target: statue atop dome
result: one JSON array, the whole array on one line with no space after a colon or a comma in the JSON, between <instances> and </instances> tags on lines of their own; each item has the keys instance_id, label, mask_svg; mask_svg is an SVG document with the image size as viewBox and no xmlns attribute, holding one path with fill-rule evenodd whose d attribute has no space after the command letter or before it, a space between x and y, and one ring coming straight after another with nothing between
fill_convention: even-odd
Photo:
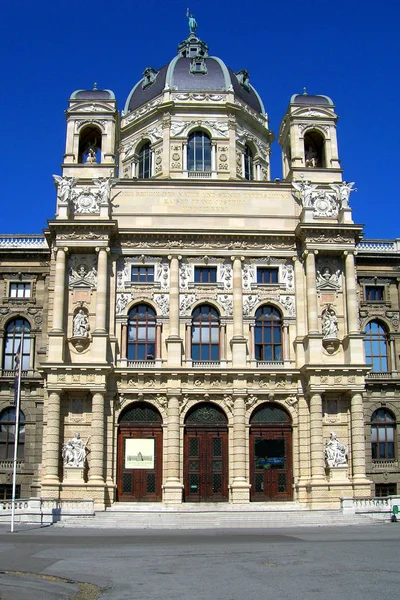
<instances>
[{"instance_id":1,"label":"statue atop dome","mask_svg":"<svg viewBox=\"0 0 400 600\"><path fill-rule=\"evenodd\" d=\"M190 34L194 34L196 31L197 27L197 23L195 18L193 14L190 14L190 12L189 8L187 8L186 17L187 15L190 33Z\"/></svg>"}]
</instances>

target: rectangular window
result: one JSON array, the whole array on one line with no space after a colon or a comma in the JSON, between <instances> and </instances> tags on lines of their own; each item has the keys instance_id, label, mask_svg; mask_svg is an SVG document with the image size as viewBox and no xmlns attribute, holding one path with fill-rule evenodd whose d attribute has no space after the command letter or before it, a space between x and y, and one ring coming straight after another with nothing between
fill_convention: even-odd
<instances>
[{"instance_id":1,"label":"rectangular window","mask_svg":"<svg viewBox=\"0 0 400 600\"><path fill-rule=\"evenodd\" d=\"M10 297L15 298L29 298L31 295L31 283L21 282L16 283L12 282L10 284L10 294L9 292Z\"/></svg>"},{"instance_id":2,"label":"rectangular window","mask_svg":"<svg viewBox=\"0 0 400 600\"><path fill-rule=\"evenodd\" d=\"M383 301L384 299L384 287L382 286L366 286L365 289L365 297L366 301L374 302L379 301Z\"/></svg>"},{"instance_id":3,"label":"rectangular window","mask_svg":"<svg viewBox=\"0 0 400 600\"><path fill-rule=\"evenodd\" d=\"M397 494L397 487L395 483L387 483L383 484L376 484L375 487L375 496L378 497L385 497L395 495Z\"/></svg>"},{"instance_id":4,"label":"rectangular window","mask_svg":"<svg viewBox=\"0 0 400 600\"><path fill-rule=\"evenodd\" d=\"M211 267L205 266L207 267L195 267L194 272L194 279L195 283L216 283L217 277L217 267Z\"/></svg>"},{"instance_id":5,"label":"rectangular window","mask_svg":"<svg viewBox=\"0 0 400 600\"><path fill-rule=\"evenodd\" d=\"M257 284L274 284L278 283L278 268L261 267L257 267Z\"/></svg>"},{"instance_id":6,"label":"rectangular window","mask_svg":"<svg viewBox=\"0 0 400 600\"><path fill-rule=\"evenodd\" d=\"M131 273L131 281L137 283L154 283L154 266L132 266Z\"/></svg>"},{"instance_id":7,"label":"rectangular window","mask_svg":"<svg viewBox=\"0 0 400 600\"><path fill-rule=\"evenodd\" d=\"M0 501L5 500L11 500L12 498L12 485L8 484L2 484L4 485L0 485ZM20 485L16 485L15 497L18 499L20 498Z\"/></svg>"}]
</instances>

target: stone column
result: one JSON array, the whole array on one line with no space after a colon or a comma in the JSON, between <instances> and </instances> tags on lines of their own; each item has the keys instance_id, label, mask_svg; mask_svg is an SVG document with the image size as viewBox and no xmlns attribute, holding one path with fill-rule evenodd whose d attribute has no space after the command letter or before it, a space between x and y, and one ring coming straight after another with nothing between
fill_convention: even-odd
<instances>
[{"instance_id":1,"label":"stone column","mask_svg":"<svg viewBox=\"0 0 400 600\"><path fill-rule=\"evenodd\" d=\"M325 470L324 447L323 437L322 414L322 398L320 394L316 393L312 393L310 399L310 435L311 457L311 464L312 480L325 480Z\"/></svg>"},{"instance_id":2,"label":"stone column","mask_svg":"<svg viewBox=\"0 0 400 600\"><path fill-rule=\"evenodd\" d=\"M185 356L186 360L192 359L191 358L191 325L190 323L186 323L185 328Z\"/></svg>"},{"instance_id":3,"label":"stone column","mask_svg":"<svg viewBox=\"0 0 400 600\"><path fill-rule=\"evenodd\" d=\"M282 339L283 345L283 360L288 362L289 358L289 326L288 324L284 322L283 325L283 341Z\"/></svg>"},{"instance_id":4,"label":"stone column","mask_svg":"<svg viewBox=\"0 0 400 600\"><path fill-rule=\"evenodd\" d=\"M161 351L162 341L162 326L161 324L157 324L156 329L156 346L155 359L157 360L161 359L162 355Z\"/></svg>"},{"instance_id":5,"label":"stone column","mask_svg":"<svg viewBox=\"0 0 400 600\"><path fill-rule=\"evenodd\" d=\"M55 274L54 293L53 316L53 332L63 332L65 293L65 281L66 259L66 254L69 248L56 248L56 261Z\"/></svg>"},{"instance_id":6,"label":"stone column","mask_svg":"<svg viewBox=\"0 0 400 600\"><path fill-rule=\"evenodd\" d=\"M183 160L182 161L183 167L183 171L187 171L187 146L188 146L187 142L184 142L182 146L183 147L182 152L182 156Z\"/></svg>"},{"instance_id":7,"label":"stone column","mask_svg":"<svg viewBox=\"0 0 400 600\"><path fill-rule=\"evenodd\" d=\"M308 333L319 333L318 322L318 309L316 285L315 255L318 252L308 251L306 254L306 281L307 287L308 329Z\"/></svg>"},{"instance_id":8,"label":"stone column","mask_svg":"<svg viewBox=\"0 0 400 600\"><path fill-rule=\"evenodd\" d=\"M48 401L46 434L44 451L46 456L46 471L45 480L49 483L59 484L59 466L61 450L60 429L60 391L54 391L49 394Z\"/></svg>"},{"instance_id":9,"label":"stone column","mask_svg":"<svg viewBox=\"0 0 400 600\"><path fill-rule=\"evenodd\" d=\"M232 365L236 367L246 366L246 341L243 335L243 302L241 257L232 257L233 263L233 337L231 341L232 353Z\"/></svg>"},{"instance_id":10,"label":"stone column","mask_svg":"<svg viewBox=\"0 0 400 600\"><path fill-rule=\"evenodd\" d=\"M121 349L120 356L121 354L121 359L126 359L127 357L127 328L128 328L127 324L122 324L121 329Z\"/></svg>"},{"instance_id":11,"label":"stone column","mask_svg":"<svg viewBox=\"0 0 400 600\"><path fill-rule=\"evenodd\" d=\"M222 361L226 360L226 351L225 347L226 331L226 325L221 323L220 328L219 334L220 350L220 360Z\"/></svg>"},{"instance_id":12,"label":"stone column","mask_svg":"<svg viewBox=\"0 0 400 600\"><path fill-rule=\"evenodd\" d=\"M355 334L359 333L358 314L357 291L355 266L354 253L345 252L345 270L346 292L347 321L348 329L348 334Z\"/></svg>"},{"instance_id":13,"label":"stone column","mask_svg":"<svg viewBox=\"0 0 400 600\"><path fill-rule=\"evenodd\" d=\"M107 298L108 276L108 258L107 253L109 252L109 248L105 248L96 248L98 255L97 291L96 298L96 318L95 333L106 333L106 320Z\"/></svg>"},{"instance_id":14,"label":"stone column","mask_svg":"<svg viewBox=\"0 0 400 600\"><path fill-rule=\"evenodd\" d=\"M353 479L359 479L366 480L365 450L365 434L364 419L362 394L359 392L353 392L351 396L351 428L352 450L352 469Z\"/></svg>"},{"instance_id":15,"label":"stone column","mask_svg":"<svg viewBox=\"0 0 400 600\"><path fill-rule=\"evenodd\" d=\"M179 400L176 395L171 395L168 400L167 442L167 478L164 486L164 502L174 504L182 502L182 491L183 487L180 478L180 425Z\"/></svg>"},{"instance_id":16,"label":"stone column","mask_svg":"<svg viewBox=\"0 0 400 600\"><path fill-rule=\"evenodd\" d=\"M297 256L293 258L294 265L295 287L296 292L295 296L296 310L296 333L298 337L302 337L306 335L305 308L306 295L304 287L304 274L303 265L301 261Z\"/></svg>"},{"instance_id":17,"label":"stone column","mask_svg":"<svg viewBox=\"0 0 400 600\"><path fill-rule=\"evenodd\" d=\"M170 264L170 307L169 330L169 335L166 341L168 350L168 366L180 366L182 361L181 352L182 354L182 341L180 337L179 322L179 264L180 256L169 256Z\"/></svg>"},{"instance_id":18,"label":"stone column","mask_svg":"<svg viewBox=\"0 0 400 600\"><path fill-rule=\"evenodd\" d=\"M245 175L245 155L244 151L242 152L241 153L241 165L242 171L241 175L243 179Z\"/></svg>"},{"instance_id":19,"label":"stone column","mask_svg":"<svg viewBox=\"0 0 400 600\"><path fill-rule=\"evenodd\" d=\"M105 448L104 431L104 394L97 392L93 394L92 401L92 412L91 435L90 469L89 472L89 482L104 482L104 452Z\"/></svg>"},{"instance_id":20,"label":"stone column","mask_svg":"<svg viewBox=\"0 0 400 600\"><path fill-rule=\"evenodd\" d=\"M216 159L216 145L217 144L213 143L211 145L211 168L212 172L215 172L217 170Z\"/></svg>"},{"instance_id":21,"label":"stone column","mask_svg":"<svg viewBox=\"0 0 400 600\"><path fill-rule=\"evenodd\" d=\"M235 398L233 410L233 478L231 487L233 503L241 503L249 501L249 493L250 487L246 478L246 415L246 410L244 398L240 396Z\"/></svg>"}]
</instances>

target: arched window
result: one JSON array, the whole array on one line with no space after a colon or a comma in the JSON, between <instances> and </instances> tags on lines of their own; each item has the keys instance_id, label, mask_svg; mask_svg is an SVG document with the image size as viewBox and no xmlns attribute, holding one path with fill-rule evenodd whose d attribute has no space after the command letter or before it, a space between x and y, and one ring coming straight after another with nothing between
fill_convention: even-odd
<instances>
[{"instance_id":1,"label":"arched window","mask_svg":"<svg viewBox=\"0 0 400 600\"><path fill-rule=\"evenodd\" d=\"M82 129L79 136L78 163L97 164L101 162L101 151L102 133L96 126L87 126Z\"/></svg>"},{"instance_id":2,"label":"arched window","mask_svg":"<svg viewBox=\"0 0 400 600\"><path fill-rule=\"evenodd\" d=\"M0 459L7 460L13 459L14 454L15 428L16 409L14 407L10 407L3 410L0 414ZM24 456L25 430L25 414L20 410L20 416L18 444L17 458L21 460Z\"/></svg>"},{"instance_id":3,"label":"arched window","mask_svg":"<svg viewBox=\"0 0 400 600\"><path fill-rule=\"evenodd\" d=\"M190 171L198 171L200 172L211 171L211 143L210 139L206 133L200 131L196 131L189 136L187 152L187 169Z\"/></svg>"},{"instance_id":4,"label":"arched window","mask_svg":"<svg viewBox=\"0 0 400 600\"><path fill-rule=\"evenodd\" d=\"M308 131L304 136L305 167L310 168L326 168L325 153L325 141L323 135L317 131Z\"/></svg>"},{"instance_id":5,"label":"arched window","mask_svg":"<svg viewBox=\"0 0 400 600\"><path fill-rule=\"evenodd\" d=\"M9 322L6 328L3 362L3 369L6 370L11 371L15 370L15 358L18 351L21 357L21 361L22 371L27 371L30 367L31 344L30 327L29 321L20 317ZM21 347L22 339L22 332L23 334L23 344Z\"/></svg>"},{"instance_id":6,"label":"arched window","mask_svg":"<svg viewBox=\"0 0 400 600\"><path fill-rule=\"evenodd\" d=\"M254 178L254 170L253 172L254 164L253 153L251 149L248 145L245 146L244 161L244 176L246 180L253 180Z\"/></svg>"},{"instance_id":7,"label":"arched window","mask_svg":"<svg viewBox=\"0 0 400 600\"><path fill-rule=\"evenodd\" d=\"M371 415L371 454L373 460L384 459L395 459L395 435L396 425L394 416L390 411L384 408L379 408Z\"/></svg>"},{"instance_id":8,"label":"arched window","mask_svg":"<svg viewBox=\"0 0 400 600\"><path fill-rule=\"evenodd\" d=\"M387 335L382 325L375 321L371 321L366 326L364 343L365 347L366 363L372 365L372 372L388 372L388 350Z\"/></svg>"},{"instance_id":9,"label":"arched window","mask_svg":"<svg viewBox=\"0 0 400 600\"><path fill-rule=\"evenodd\" d=\"M278 310L270 306L263 306L257 310L255 320L255 359L261 361L282 361L282 325L281 316Z\"/></svg>"},{"instance_id":10,"label":"arched window","mask_svg":"<svg viewBox=\"0 0 400 600\"><path fill-rule=\"evenodd\" d=\"M146 142L141 148L139 152L138 167L138 178L142 179L151 178L151 147L149 142Z\"/></svg>"},{"instance_id":11,"label":"arched window","mask_svg":"<svg viewBox=\"0 0 400 600\"><path fill-rule=\"evenodd\" d=\"M196 308L192 314L192 340L191 355L193 360L198 361L219 361L219 331L220 323L218 311L209 305L203 305Z\"/></svg>"},{"instance_id":12,"label":"arched window","mask_svg":"<svg viewBox=\"0 0 400 600\"><path fill-rule=\"evenodd\" d=\"M155 360L156 330L156 315L154 310L149 306L145 304L140 304L135 306L129 311L128 320L128 331L127 354L127 359L135 361L138 360Z\"/></svg>"}]
</instances>

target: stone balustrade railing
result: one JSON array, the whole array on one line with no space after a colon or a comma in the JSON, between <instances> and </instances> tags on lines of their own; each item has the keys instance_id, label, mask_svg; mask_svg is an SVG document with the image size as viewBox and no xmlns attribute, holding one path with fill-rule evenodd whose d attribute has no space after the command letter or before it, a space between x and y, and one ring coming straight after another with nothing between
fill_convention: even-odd
<instances>
[{"instance_id":1,"label":"stone balustrade railing","mask_svg":"<svg viewBox=\"0 0 400 600\"><path fill-rule=\"evenodd\" d=\"M77 500L73 499L69 500L29 498L27 499L19 499L14 501L15 515L16 522L50 524L69 516L94 516L94 501L90 499L82 500ZM4 500L0 502L0 523L10 522L12 507L12 500Z\"/></svg>"},{"instance_id":2,"label":"stone balustrade railing","mask_svg":"<svg viewBox=\"0 0 400 600\"><path fill-rule=\"evenodd\" d=\"M372 240L363 240L358 244L357 249L360 253L400 253L400 239L390 240L370 239Z\"/></svg>"},{"instance_id":3,"label":"stone balustrade railing","mask_svg":"<svg viewBox=\"0 0 400 600\"><path fill-rule=\"evenodd\" d=\"M41 248L48 249L48 245L45 239L42 235L38 234L17 235L13 235L0 235L0 248Z\"/></svg>"},{"instance_id":4,"label":"stone balustrade railing","mask_svg":"<svg viewBox=\"0 0 400 600\"><path fill-rule=\"evenodd\" d=\"M400 506L400 496L396 495L394 496L367 498L341 498L341 508L343 513L370 514L382 513L385 515L391 514L393 510L393 506Z\"/></svg>"}]
</instances>

